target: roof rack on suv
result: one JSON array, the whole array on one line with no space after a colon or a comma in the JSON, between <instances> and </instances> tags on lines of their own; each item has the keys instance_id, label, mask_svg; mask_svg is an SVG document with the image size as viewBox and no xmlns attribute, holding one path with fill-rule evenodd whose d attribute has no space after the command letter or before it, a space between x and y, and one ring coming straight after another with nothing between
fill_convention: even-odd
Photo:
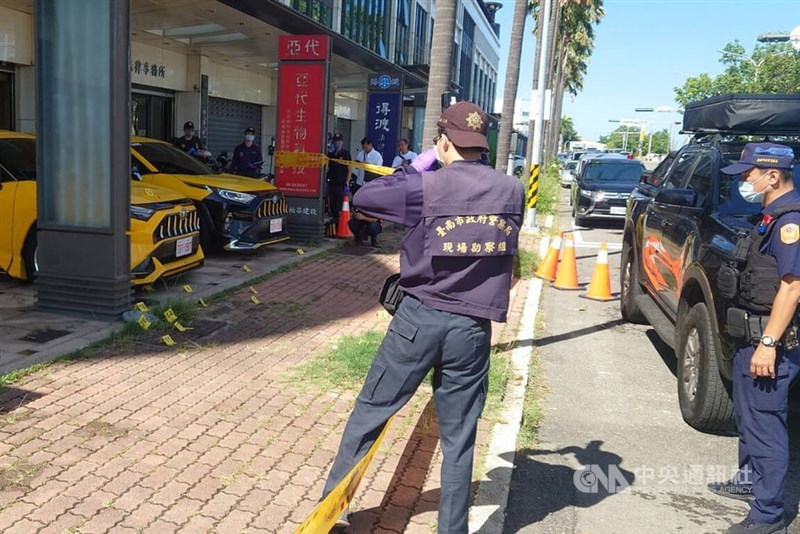
<instances>
[{"instance_id":1,"label":"roof rack on suv","mask_svg":"<svg viewBox=\"0 0 800 534\"><path fill-rule=\"evenodd\" d=\"M684 112L682 131L686 133L704 134L753 135L800 135L800 94L730 94L710 98L687 105Z\"/></svg>"}]
</instances>

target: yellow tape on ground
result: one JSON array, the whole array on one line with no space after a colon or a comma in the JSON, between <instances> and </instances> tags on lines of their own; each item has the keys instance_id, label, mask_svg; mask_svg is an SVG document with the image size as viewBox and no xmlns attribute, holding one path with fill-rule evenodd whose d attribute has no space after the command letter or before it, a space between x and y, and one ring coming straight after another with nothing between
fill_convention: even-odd
<instances>
[{"instance_id":1,"label":"yellow tape on ground","mask_svg":"<svg viewBox=\"0 0 800 534\"><path fill-rule=\"evenodd\" d=\"M345 477L311 513L301 525L295 530L293 534L327 534L350 503L371 461L375 455L391 422L390 417L383 430L363 459L358 462Z\"/></svg>"},{"instance_id":2,"label":"yellow tape on ground","mask_svg":"<svg viewBox=\"0 0 800 534\"><path fill-rule=\"evenodd\" d=\"M325 166L332 161L380 175L388 175L395 172L394 168L354 161L349 161L333 158L329 158L323 154L316 153L279 151L275 153L275 166L282 167L320 168Z\"/></svg>"}]
</instances>

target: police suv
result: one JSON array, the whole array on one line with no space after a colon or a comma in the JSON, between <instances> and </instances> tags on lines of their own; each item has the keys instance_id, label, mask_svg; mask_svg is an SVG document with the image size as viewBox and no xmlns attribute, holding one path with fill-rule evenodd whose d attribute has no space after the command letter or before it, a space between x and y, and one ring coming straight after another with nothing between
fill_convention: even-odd
<instances>
[{"instance_id":1,"label":"police suv","mask_svg":"<svg viewBox=\"0 0 800 534\"><path fill-rule=\"evenodd\" d=\"M649 323L663 340L676 351L679 401L682 414L688 424L702 431L725 431L734 427L731 384L734 341L727 326L727 310L735 303L719 293L719 268L734 261L737 243L745 238L758 219L761 205L746 202L738 192L739 176L724 175L718 171L732 160L738 160L746 142L768 140L791 146L797 156L800 152L800 94L788 95L725 95L686 105L682 132L693 134L690 143L666 157L654 171L645 173L628 201L621 261L621 312L624 319L636 323ZM794 163L795 184L800 186L800 164Z\"/></svg>"}]
</instances>

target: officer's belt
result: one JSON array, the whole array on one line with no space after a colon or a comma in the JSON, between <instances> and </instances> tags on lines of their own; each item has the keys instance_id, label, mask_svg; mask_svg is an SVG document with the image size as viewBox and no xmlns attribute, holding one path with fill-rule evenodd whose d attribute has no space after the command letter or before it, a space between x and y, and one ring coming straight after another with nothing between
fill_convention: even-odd
<instances>
[{"instance_id":1,"label":"officer's belt","mask_svg":"<svg viewBox=\"0 0 800 534\"><path fill-rule=\"evenodd\" d=\"M763 336L763 331L769 319L769 315L759 315L751 314L743 310L731 307L728 311L728 321L729 333L733 336L744 340L749 344L755 346L759 344ZM798 339L798 332L800 325L800 319L796 313L779 341L779 346L787 350L791 350L800 346Z\"/></svg>"}]
</instances>

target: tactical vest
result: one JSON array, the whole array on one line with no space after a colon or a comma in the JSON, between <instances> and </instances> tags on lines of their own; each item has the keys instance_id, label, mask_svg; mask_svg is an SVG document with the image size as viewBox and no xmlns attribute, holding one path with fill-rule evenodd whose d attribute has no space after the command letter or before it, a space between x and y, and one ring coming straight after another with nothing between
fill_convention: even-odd
<instances>
[{"instance_id":1,"label":"tactical vest","mask_svg":"<svg viewBox=\"0 0 800 534\"><path fill-rule=\"evenodd\" d=\"M777 222L783 214L791 212L800 212L800 204L791 204L778 209L769 223L763 235L758 232L759 223L754 227L745 239L741 240L737 245L736 252L736 260L739 266L738 281L738 291L735 296L737 306L753 313L763 315L769 314L780 285L777 268L777 261L773 256L759 252L762 243L774 230ZM721 273L721 282L725 275ZM724 284L720 283L721 290Z\"/></svg>"},{"instance_id":2,"label":"tactical vest","mask_svg":"<svg viewBox=\"0 0 800 534\"><path fill-rule=\"evenodd\" d=\"M520 216L523 211L523 195L515 191L515 180L498 178L498 171L477 162L468 166L464 164L464 172L458 175L458 185L454 187L454 177L441 171L423 174L423 193L422 222L425 230L424 253L428 256L472 257L513 256L517 250Z\"/></svg>"}]
</instances>

